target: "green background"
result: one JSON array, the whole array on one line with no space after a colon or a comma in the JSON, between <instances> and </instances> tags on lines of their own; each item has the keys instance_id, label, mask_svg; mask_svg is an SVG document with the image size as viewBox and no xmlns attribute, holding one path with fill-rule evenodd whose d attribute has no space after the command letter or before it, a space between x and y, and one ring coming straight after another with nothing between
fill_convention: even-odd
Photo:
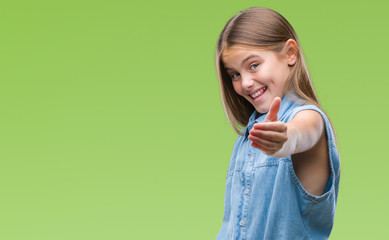
<instances>
[{"instance_id":1,"label":"green background","mask_svg":"<svg viewBox=\"0 0 389 240\"><path fill-rule=\"evenodd\" d=\"M232 0L196 1L151 1L137 2L113 0L109 1L1 1L0 9L0 240L131 239L215 239L222 223L226 171L236 137L223 112L214 61L216 40L226 21L241 10L256 6L272 8L285 16L294 27L298 35L321 103L334 124L341 147L342 175L335 223L331 239L388 239L387 220L389 212L387 138L388 43L388 7L385 1L274 1Z\"/></svg>"}]
</instances>

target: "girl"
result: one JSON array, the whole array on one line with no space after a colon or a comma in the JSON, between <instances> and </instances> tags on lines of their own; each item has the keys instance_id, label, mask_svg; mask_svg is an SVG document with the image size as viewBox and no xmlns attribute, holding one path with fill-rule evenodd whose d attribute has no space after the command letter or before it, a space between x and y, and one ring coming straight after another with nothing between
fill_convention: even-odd
<instances>
[{"instance_id":1,"label":"girl","mask_svg":"<svg viewBox=\"0 0 389 240\"><path fill-rule=\"evenodd\" d=\"M300 44L295 31L285 18L273 10L262 8L250 8L233 17L229 20L219 36L216 52L216 64L224 109L233 128L239 135L234 147L227 173L223 223L217 237L218 240L241 239L328 239L333 225L339 185L340 163L335 142L336 138L331 123L320 106L307 69Z\"/></svg>"}]
</instances>

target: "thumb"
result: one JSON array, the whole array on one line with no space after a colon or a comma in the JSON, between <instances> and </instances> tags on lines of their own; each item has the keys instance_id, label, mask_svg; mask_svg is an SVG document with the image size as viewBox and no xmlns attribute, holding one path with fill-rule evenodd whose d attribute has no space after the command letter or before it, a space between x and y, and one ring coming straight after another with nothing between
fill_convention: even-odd
<instances>
[{"instance_id":1,"label":"thumb","mask_svg":"<svg viewBox=\"0 0 389 240\"><path fill-rule=\"evenodd\" d=\"M275 97L271 105L268 113L264 121L265 122L273 122L278 120L277 115L280 107L281 101L280 97Z\"/></svg>"}]
</instances>

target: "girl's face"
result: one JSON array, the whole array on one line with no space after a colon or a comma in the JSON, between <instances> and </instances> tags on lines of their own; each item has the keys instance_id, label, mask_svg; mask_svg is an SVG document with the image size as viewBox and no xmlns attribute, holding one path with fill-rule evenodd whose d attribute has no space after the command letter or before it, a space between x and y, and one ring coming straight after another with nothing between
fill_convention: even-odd
<instances>
[{"instance_id":1,"label":"girl's face","mask_svg":"<svg viewBox=\"0 0 389 240\"><path fill-rule=\"evenodd\" d=\"M283 98L284 86L290 72L290 69L289 65L293 65L295 62L295 58L288 55L284 48L279 54L273 51L248 48L244 46L238 46L236 45L224 50L222 54L223 63L232 81L234 89L237 93L249 101L259 113L267 113L275 97Z\"/></svg>"}]
</instances>

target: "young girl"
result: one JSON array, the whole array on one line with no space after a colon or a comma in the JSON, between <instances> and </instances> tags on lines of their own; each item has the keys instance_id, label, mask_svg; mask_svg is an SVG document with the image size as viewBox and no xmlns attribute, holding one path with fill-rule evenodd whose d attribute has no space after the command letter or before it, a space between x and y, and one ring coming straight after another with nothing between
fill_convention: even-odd
<instances>
[{"instance_id":1,"label":"young girl","mask_svg":"<svg viewBox=\"0 0 389 240\"><path fill-rule=\"evenodd\" d=\"M239 135L234 147L227 173L223 222L217 240L244 239L258 240L263 239L328 239L333 225L339 185L340 163L336 145L336 139L331 123L321 108L311 82L298 38L293 28L285 18L273 10L262 8L251 8L241 12L229 20L219 36L216 53L216 63L223 104L226 114L233 128Z\"/></svg>"}]
</instances>

